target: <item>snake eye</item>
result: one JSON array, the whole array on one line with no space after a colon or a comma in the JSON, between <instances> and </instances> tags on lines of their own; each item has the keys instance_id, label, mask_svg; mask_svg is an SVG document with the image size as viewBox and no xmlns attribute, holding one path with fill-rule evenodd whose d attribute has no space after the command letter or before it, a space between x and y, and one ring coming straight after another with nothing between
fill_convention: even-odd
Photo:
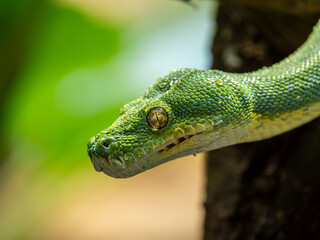
<instances>
[{"instance_id":1,"label":"snake eye","mask_svg":"<svg viewBox=\"0 0 320 240\"><path fill-rule=\"evenodd\" d=\"M163 108L155 108L151 110L150 110L148 114L147 119L149 126L153 128L154 129L160 129L166 126L168 122L168 116L166 112Z\"/></svg>"}]
</instances>

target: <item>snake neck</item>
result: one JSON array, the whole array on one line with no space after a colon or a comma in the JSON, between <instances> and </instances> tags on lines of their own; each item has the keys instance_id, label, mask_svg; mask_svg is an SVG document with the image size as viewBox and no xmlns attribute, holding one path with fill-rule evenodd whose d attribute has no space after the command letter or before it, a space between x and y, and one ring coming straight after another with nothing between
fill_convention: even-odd
<instances>
[{"instance_id":1,"label":"snake neck","mask_svg":"<svg viewBox=\"0 0 320 240\"><path fill-rule=\"evenodd\" d=\"M308 39L296 52L277 64L251 73L241 75L242 81L251 89L253 101L252 120L248 127L248 131L241 141L243 142L259 140L271 137L299 126L314 119L320 115L320 44L320 21Z\"/></svg>"}]
</instances>

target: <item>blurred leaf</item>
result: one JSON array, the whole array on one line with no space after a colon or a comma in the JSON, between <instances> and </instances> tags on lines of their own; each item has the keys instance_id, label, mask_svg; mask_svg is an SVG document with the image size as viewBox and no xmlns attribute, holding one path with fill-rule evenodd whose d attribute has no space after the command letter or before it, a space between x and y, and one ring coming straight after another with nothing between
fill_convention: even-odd
<instances>
[{"instance_id":1,"label":"blurred leaf","mask_svg":"<svg viewBox=\"0 0 320 240\"><path fill-rule=\"evenodd\" d=\"M46 1L36 0L19 0L15 1L7 0L2 0L0 3L0 115L1 117L5 115L3 111L6 103L7 97L21 70L21 66L24 64L30 43L34 40L35 30L36 29L44 11L46 5ZM0 123L0 130L2 133L0 136L0 145L2 146L0 149L0 164L2 165L9 154L7 136L4 131L3 120Z\"/></svg>"},{"instance_id":2,"label":"blurred leaf","mask_svg":"<svg viewBox=\"0 0 320 240\"><path fill-rule=\"evenodd\" d=\"M34 149L33 153L28 151L27 159L21 157L19 161L35 162L40 161L53 162L56 167L68 168L72 165L79 163L79 157L83 160L86 156L86 142L93 133L85 133L91 129L87 127L88 119L75 116L61 111L57 106L55 100L55 92L56 86L60 79L76 69L96 65L108 61L118 49L119 31L106 25L88 18L73 10L52 6L41 25L36 43L30 53L30 57L10 98L10 103L7 107L6 124L12 132L11 136L12 150L17 155L26 154L23 146L27 144L29 149ZM103 119L108 124L114 119ZM43 152L42 157L37 157L39 152ZM76 83L73 90L77 91ZM58 160L62 161L60 166ZM96 122L91 119L90 122Z\"/></svg>"}]
</instances>

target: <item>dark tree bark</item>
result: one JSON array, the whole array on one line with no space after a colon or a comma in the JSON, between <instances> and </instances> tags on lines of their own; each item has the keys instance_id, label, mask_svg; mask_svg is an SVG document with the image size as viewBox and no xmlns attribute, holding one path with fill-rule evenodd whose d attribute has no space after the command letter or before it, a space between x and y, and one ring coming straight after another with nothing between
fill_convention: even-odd
<instances>
[{"instance_id":1,"label":"dark tree bark","mask_svg":"<svg viewBox=\"0 0 320 240\"><path fill-rule=\"evenodd\" d=\"M320 118L299 128L268 140L252 143L237 145L214 151L209 153L207 164L207 199L205 205L206 212L204 240L248 239L269 240L320 239ZM243 72L255 70L263 66L267 66L277 62L296 50L305 40L320 16L319 11L292 11L276 11L271 8L256 8L252 5L242 5L226 3L222 3L219 8L218 17L218 30L213 45L214 64L212 68L235 72Z\"/></svg>"}]
</instances>

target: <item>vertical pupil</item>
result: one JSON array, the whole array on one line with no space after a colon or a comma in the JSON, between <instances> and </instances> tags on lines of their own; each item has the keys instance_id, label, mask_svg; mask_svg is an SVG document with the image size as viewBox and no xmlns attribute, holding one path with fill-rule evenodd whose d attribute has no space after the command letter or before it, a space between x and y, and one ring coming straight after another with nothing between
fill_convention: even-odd
<instances>
[{"instance_id":1,"label":"vertical pupil","mask_svg":"<svg viewBox=\"0 0 320 240\"><path fill-rule=\"evenodd\" d=\"M150 126L151 127L155 129L159 129L165 127L168 121L168 117L166 111L162 108L157 108L150 110L147 120Z\"/></svg>"}]
</instances>

